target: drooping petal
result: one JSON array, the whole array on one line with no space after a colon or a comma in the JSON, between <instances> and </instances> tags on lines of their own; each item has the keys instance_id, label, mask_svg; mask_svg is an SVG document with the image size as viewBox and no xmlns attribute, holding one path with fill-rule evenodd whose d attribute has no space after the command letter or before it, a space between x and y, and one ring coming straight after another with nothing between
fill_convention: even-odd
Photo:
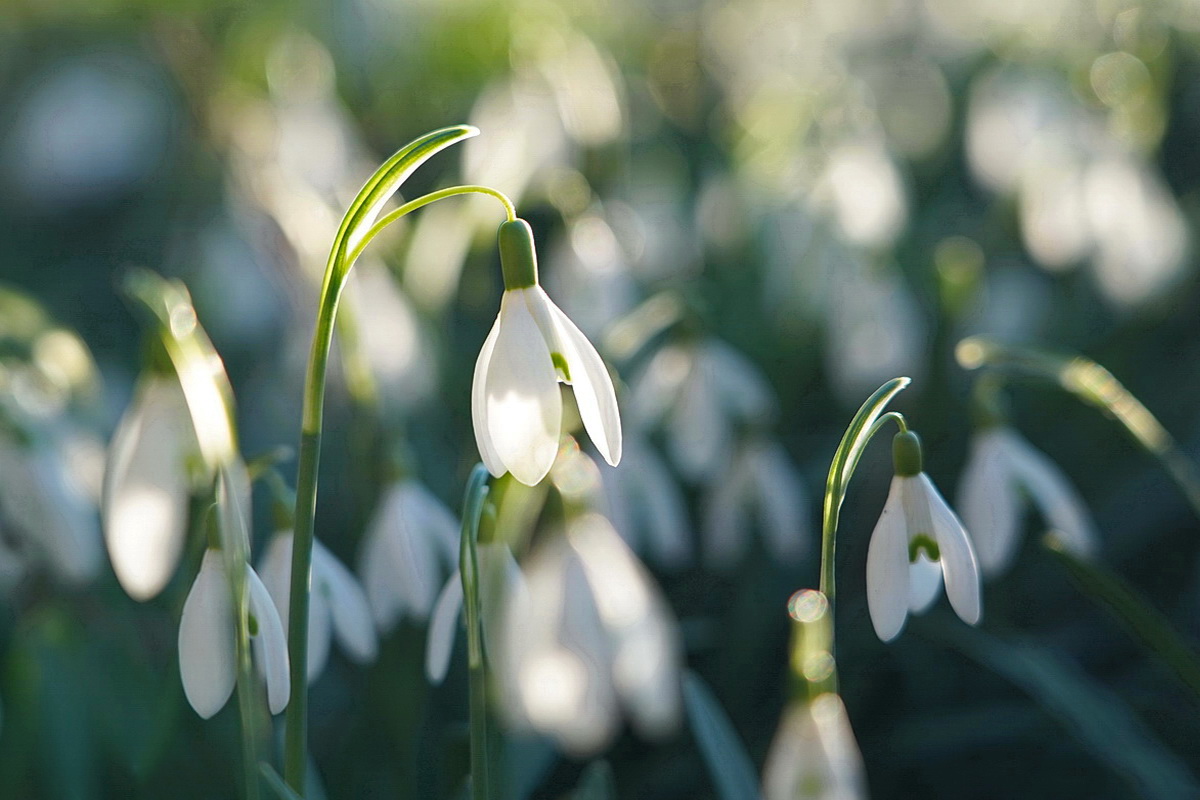
<instances>
[{"instance_id":1,"label":"drooping petal","mask_svg":"<svg viewBox=\"0 0 1200 800\"><path fill-rule=\"evenodd\" d=\"M485 543L478 546L477 555L480 577L481 622L485 646L499 642L504 607L508 606L510 595L528 593L522 573L509 547L502 543Z\"/></svg>"},{"instance_id":2,"label":"drooping petal","mask_svg":"<svg viewBox=\"0 0 1200 800\"><path fill-rule=\"evenodd\" d=\"M1022 438L1012 433L1007 444L1012 468L1022 486L1031 496L1035 505L1049 527L1056 531L1060 540L1071 552L1080 557L1086 558L1096 555L1098 539L1091 515L1076 491L1056 464Z\"/></svg>"},{"instance_id":3,"label":"drooping petal","mask_svg":"<svg viewBox=\"0 0 1200 800\"><path fill-rule=\"evenodd\" d=\"M978 563L968 535L962 524L941 496L927 475L922 473L916 478L920 490L927 499L930 514L933 524L933 533L940 552L940 562L945 581L946 593L954 610L963 621L973 625L978 624L982 613L980 580Z\"/></svg>"},{"instance_id":4,"label":"drooping petal","mask_svg":"<svg viewBox=\"0 0 1200 800\"><path fill-rule=\"evenodd\" d=\"M333 631L346 654L351 660L361 664L373 660L377 654L378 644L368 601L362 588L350 572L321 542L314 540L312 569L315 592L320 592L325 596L333 626Z\"/></svg>"},{"instance_id":5,"label":"drooping petal","mask_svg":"<svg viewBox=\"0 0 1200 800\"><path fill-rule=\"evenodd\" d=\"M260 560L257 572L274 604L286 638L289 628L291 563L294 537L290 531L281 531L273 536ZM314 561L312 590L309 599L306 675L309 683L317 678L327 663L331 637L331 625L329 604L316 578L315 550L319 543L314 541ZM260 674L266 677L265 664L260 661L258 665Z\"/></svg>"},{"instance_id":6,"label":"drooping petal","mask_svg":"<svg viewBox=\"0 0 1200 800\"><path fill-rule=\"evenodd\" d=\"M935 601L942 587L942 569L939 563L929 560L925 552L920 551L916 560L909 565L909 609L911 613L918 614L925 612Z\"/></svg>"},{"instance_id":7,"label":"drooping petal","mask_svg":"<svg viewBox=\"0 0 1200 800\"><path fill-rule=\"evenodd\" d=\"M195 448L195 440L181 387L175 379L153 378L144 383L116 429L110 448L103 490L103 529L113 568L123 588L134 599L144 601L157 595L172 576L181 554L186 529L189 483L185 460L189 446Z\"/></svg>"},{"instance_id":8,"label":"drooping petal","mask_svg":"<svg viewBox=\"0 0 1200 800\"><path fill-rule=\"evenodd\" d=\"M531 486L540 482L549 471L557 454L562 412L557 376L549 348L530 311L525 290L505 291L502 300L497 340L484 377L486 434L501 464L520 482Z\"/></svg>"},{"instance_id":9,"label":"drooping petal","mask_svg":"<svg viewBox=\"0 0 1200 800\"><path fill-rule=\"evenodd\" d=\"M221 552L209 549L205 552L199 572L184 604L180 623L178 640L181 678L185 694L191 706L204 719L211 718L224 706L232 694L236 682L235 641L231 592Z\"/></svg>"},{"instance_id":10,"label":"drooping petal","mask_svg":"<svg viewBox=\"0 0 1200 800\"><path fill-rule=\"evenodd\" d=\"M246 588L248 599L249 613L255 617L257 631L252 640L252 646L255 657L266 677L269 710L273 714L281 713L287 705L290 689L287 642L278 612L265 586L252 568L246 565Z\"/></svg>"},{"instance_id":11,"label":"drooping petal","mask_svg":"<svg viewBox=\"0 0 1200 800\"><path fill-rule=\"evenodd\" d=\"M769 552L784 563L796 564L807 549L811 535L809 527L809 501L800 477L781 445L774 442L752 445L751 457L760 514L762 532Z\"/></svg>"},{"instance_id":12,"label":"drooping petal","mask_svg":"<svg viewBox=\"0 0 1200 800\"><path fill-rule=\"evenodd\" d=\"M1010 461L1002 431L993 429L981 433L972 444L970 457L964 470L959 493L959 507L975 548L979 563L985 575L997 575L1006 570L1017 550L1022 504L1020 496L1012 479Z\"/></svg>"},{"instance_id":13,"label":"drooping petal","mask_svg":"<svg viewBox=\"0 0 1200 800\"><path fill-rule=\"evenodd\" d=\"M693 552L688 514L679 486L661 458L646 444L626 447L625 465L622 470L602 472L605 477L614 476L617 484L628 498L626 504L633 502L638 505L630 510L628 524L642 527L645 556L667 570L678 569L692 562ZM629 543L631 536L613 522L618 531Z\"/></svg>"},{"instance_id":14,"label":"drooping petal","mask_svg":"<svg viewBox=\"0 0 1200 800\"><path fill-rule=\"evenodd\" d=\"M732 436L730 424L724 413L711 381L694 366L679 394L667 424L667 449L679 471L687 479L694 482L712 480L718 469L729 462L732 448Z\"/></svg>"},{"instance_id":15,"label":"drooping petal","mask_svg":"<svg viewBox=\"0 0 1200 800\"><path fill-rule=\"evenodd\" d=\"M905 478L895 477L892 482L883 510L871 536L867 559L867 590L868 608L874 629L881 640L887 642L896 637L904 626L909 606L909 586L908 534L904 510Z\"/></svg>"},{"instance_id":16,"label":"drooping petal","mask_svg":"<svg viewBox=\"0 0 1200 800\"><path fill-rule=\"evenodd\" d=\"M404 609L404 599L396 584L397 578L390 564L387 531L377 525L370 525L367 530L360 554L358 571L362 579L377 630L381 632L389 631L398 621Z\"/></svg>"},{"instance_id":17,"label":"drooping petal","mask_svg":"<svg viewBox=\"0 0 1200 800\"><path fill-rule=\"evenodd\" d=\"M795 702L786 711L768 755L763 778L763 800L796 800L803 798L814 800L863 800L867 797L864 764L852 731L844 705L838 695L825 693L810 701Z\"/></svg>"},{"instance_id":18,"label":"drooping petal","mask_svg":"<svg viewBox=\"0 0 1200 800\"><path fill-rule=\"evenodd\" d=\"M431 616L427 636L425 672L429 682L439 686L444 680L448 670L458 629L459 615L462 609L463 594L460 574L456 572L447 582L440 593Z\"/></svg>"},{"instance_id":19,"label":"drooping petal","mask_svg":"<svg viewBox=\"0 0 1200 800\"><path fill-rule=\"evenodd\" d=\"M605 461L614 467L620 462L622 454L622 427L614 387L608 371L594 346L570 319L554 304L540 287L535 287L537 295L545 304L556 333L557 343L568 366L577 406L586 431Z\"/></svg>"},{"instance_id":20,"label":"drooping petal","mask_svg":"<svg viewBox=\"0 0 1200 800\"><path fill-rule=\"evenodd\" d=\"M732 464L727 474L720 479L709 493L703 509L703 536L705 563L716 570L730 571L745 551L750 524L748 492L752 489L748 463L744 457L738 457Z\"/></svg>"},{"instance_id":21,"label":"drooping petal","mask_svg":"<svg viewBox=\"0 0 1200 800\"><path fill-rule=\"evenodd\" d=\"M506 471L497 454L489 436L486 418L487 412L485 385L489 367L500 328L500 318L498 315L484 342L474 368L472 387L472 423L477 445L482 461L493 477L501 477Z\"/></svg>"}]
</instances>

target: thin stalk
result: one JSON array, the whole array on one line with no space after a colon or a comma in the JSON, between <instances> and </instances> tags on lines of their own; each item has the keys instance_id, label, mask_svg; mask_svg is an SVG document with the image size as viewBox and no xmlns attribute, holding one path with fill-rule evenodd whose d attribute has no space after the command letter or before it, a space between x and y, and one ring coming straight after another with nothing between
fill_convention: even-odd
<instances>
[{"instance_id":1,"label":"thin stalk","mask_svg":"<svg viewBox=\"0 0 1200 800\"><path fill-rule=\"evenodd\" d=\"M302 797L306 797L305 778L307 767L307 680L309 592L311 579L311 560L317 493L318 468L322 439L324 402L329 358L340 296L347 276L364 249L384 228L412 211L438 200L469 193L481 193L500 199L510 220L515 218L515 210L507 197L492 189L478 186L457 186L433 192L404 204L383 217L371 227L353 249L347 254L347 242L353 226L350 221L344 222L330 257L322 290L303 391L302 424L296 492L295 522L290 583L288 650L291 685L286 717L284 752L284 777L287 784Z\"/></svg>"},{"instance_id":2,"label":"thin stalk","mask_svg":"<svg viewBox=\"0 0 1200 800\"><path fill-rule=\"evenodd\" d=\"M485 653L483 648L477 546L479 525L488 491L488 472L483 465L477 465L471 475L465 497L459 560L463 592L468 647L471 791L473 800L487 800L490 796L487 712L487 679Z\"/></svg>"}]
</instances>

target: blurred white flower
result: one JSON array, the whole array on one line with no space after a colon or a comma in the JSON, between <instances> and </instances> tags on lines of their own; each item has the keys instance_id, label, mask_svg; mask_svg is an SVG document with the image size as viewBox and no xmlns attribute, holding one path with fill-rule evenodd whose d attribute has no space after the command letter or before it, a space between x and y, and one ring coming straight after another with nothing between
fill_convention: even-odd
<instances>
[{"instance_id":1,"label":"blurred white flower","mask_svg":"<svg viewBox=\"0 0 1200 800\"><path fill-rule=\"evenodd\" d=\"M195 711L204 719L212 717L226 704L236 684L236 632L232 590L221 551L209 548L204 555L199 572L184 604L178 638L181 678L187 699ZM281 622L270 596L255 571L246 564L246 583L254 657L266 679L269 707L272 714L279 714L287 704L290 688L287 645Z\"/></svg>"},{"instance_id":2,"label":"blurred white flower","mask_svg":"<svg viewBox=\"0 0 1200 800\"><path fill-rule=\"evenodd\" d=\"M691 563L694 556L687 509L680 487L664 462L652 448L638 437L629 437L625 440L623 463L619 470L599 470L603 494L603 510L617 531L635 552L666 569L678 569Z\"/></svg>"},{"instance_id":3,"label":"blurred white flower","mask_svg":"<svg viewBox=\"0 0 1200 800\"><path fill-rule=\"evenodd\" d=\"M977 624L982 614L979 569L971 542L962 524L920 467L920 451L915 434L901 432L895 439L896 471L881 516L871 536L867 559L867 590L868 608L875 631L882 641L891 641L901 632L909 612L922 613L933 603L944 578L947 597L958 616L969 624ZM905 447L909 455L906 461L903 456Z\"/></svg>"},{"instance_id":4,"label":"blurred white flower","mask_svg":"<svg viewBox=\"0 0 1200 800\"><path fill-rule=\"evenodd\" d=\"M755 438L741 446L729 470L708 494L704 510L704 545L706 562L716 569L730 569L744 553L755 518L770 556L788 564L795 564L807 549L811 535L809 519L810 504L801 480L785 451L778 443Z\"/></svg>"},{"instance_id":5,"label":"blurred white flower","mask_svg":"<svg viewBox=\"0 0 1200 800\"><path fill-rule=\"evenodd\" d=\"M659 350L632 382L630 405L636 423L643 428L664 419L667 436L667 449L673 461L686 479L710 482L730 462L734 430L738 423L763 421L774 412L774 399L771 389L759 371L747 358L725 343L714 338L685 345L669 345Z\"/></svg>"},{"instance_id":6,"label":"blurred white flower","mask_svg":"<svg viewBox=\"0 0 1200 800\"><path fill-rule=\"evenodd\" d=\"M767 757L763 778L764 800L865 800L867 793L865 767L842 700L837 694L824 693L811 700L794 703L788 707Z\"/></svg>"},{"instance_id":7,"label":"blurred white flower","mask_svg":"<svg viewBox=\"0 0 1200 800\"><path fill-rule=\"evenodd\" d=\"M126 592L136 600L145 601L159 594L174 573L182 551L188 525L188 507L191 484L186 460L197 451L196 437L182 389L175 375L152 375L140 383L133 401L116 429L110 447L103 489L103 523L105 539L115 573Z\"/></svg>"},{"instance_id":8,"label":"blurred white flower","mask_svg":"<svg viewBox=\"0 0 1200 800\"><path fill-rule=\"evenodd\" d=\"M1077 556L1086 558L1095 554L1097 538L1092 520L1084 504L1059 468L1012 429L1000 425L981 430L974 438L959 493L959 505L976 551L981 569L986 576L998 575L1007 569L1017 552L1021 524L1029 499L1050 528L1057 532L1064 547Z\"/></svg>"},{"instance_id":9,"label":"blurred white flower","mask_svg":"<svg viewBox=\"0 0 1200 800\"><path fill-rule=\"evenodd\" d=\"M508 546L502 543L482 543L477 545L477 557L482 629L485 648L500 635L503 611L510 595L527 591L522 574ZM445 678L453 651L463 600L462 574L456 571L447 581L435 606L428 631L426 654L426 676L431 683L440 684Z\"/></svg>"},{"instance_id":10,"label":"blurred white flower","mask_svg":"<svg viewBox=\"0 0 1200 800\"><path fill-rule=\"evenodd\" d=\"M509 716L516 726L532 728L553 737L566 751L580 755L601 750L616 734L622 708L643 735L661 737L675 728L680 718L680 657L674 620L647 573L605 518L591 512L573 522L565 534L541 545L525 571L528 592L511 594L503 622L504 633L496 666Z\"/></svg>"},{"instance_id":11,"label":"blurred white flower","mask_svg":"<svg viewBox=\"0 0 1200 800\"><path fill-rule=\"evenodd\" d=\"M621 424L612 380L597 351L536 282L524 288L508 289L503 294L499 315L484 343L475 368L472 390L472 411L476 440L483 461L495 478L510 471L517 480L532 487L547 475L558 451L562 420L562 404L558 381L571 385L584 426L603 458L614 467L621 460Z\"/></svg>"},{"instance_id":12,"label":"blurred white flower","mask_svg":"<svg viewBox=\"0 0 1200 800\"><path fill-rule=\"evenodd\" d=\"M368 524L358 569L379 631L389 631L403 615L422 622L429 617L442 577L457 563L459 524L452 512L428 490L414 480L402 479L387 488L377 510Z\"/></svg>"},{"instance_id":13,"label":"blurred white flower","mask_svg":"<svg viewBox=\"0 0 1200 800\"><path fill-rule=\"evenodd\" d=\"M327 662L332 638L336 637L346 655L354 662L362 664L372 661L377 653L377 640L373 617L365 593L352 573L319 541L313 538L308 631L307 678L310 683L319 676ZM280 531L274 536L259 564L259 571L278 612L286 639L289 626L290 581L293 544L292 531Z\"/></svg>"}]
</instances>

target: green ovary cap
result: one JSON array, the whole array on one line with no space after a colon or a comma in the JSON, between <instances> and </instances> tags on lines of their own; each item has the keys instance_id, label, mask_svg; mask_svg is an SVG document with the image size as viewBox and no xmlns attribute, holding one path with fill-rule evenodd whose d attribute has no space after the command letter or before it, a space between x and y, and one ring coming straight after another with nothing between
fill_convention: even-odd
<instances>
[{"instance_id":1,"label":"green ovary cap","mask_svg":"<svg viewBox=\"0 0 1200 800\"><path fill-rule=\"evenodd\" d=\"M498 240L505 290L523 289L537 285L538 281L537 268L537 259L532 230L528 223L520 218L501 224L498 233Z\"/></svg>"},{"instance_id":2,"label":"green ovary cap","mask_svg":"<svg viewBox=\"0 0 1200 800\"><path fill-rule=\"evenodd\" d=\"M920 474L923 470L923 460L920 440L916 433L911 431L905 431L895 435L893 442L893 459L895 473L899 476L914 476Z\"/></svg>"}]
</instances>

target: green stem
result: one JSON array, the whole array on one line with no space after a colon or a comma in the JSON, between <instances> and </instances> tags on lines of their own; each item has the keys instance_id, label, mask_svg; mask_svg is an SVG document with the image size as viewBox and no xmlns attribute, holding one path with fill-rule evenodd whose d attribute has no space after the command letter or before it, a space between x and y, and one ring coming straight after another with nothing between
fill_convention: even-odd
<instances>
[{"instance_id":1,"label":"green stem","mask_svg":"<svg viewBox=\"0 0 1200 800\"><path fill-rule=\"evenodd\" d=\"M488 491L488 470L481 464L476 466L469 480L465 498L459 561L463 592L468 647L471 787L473 800L486 800L490 797L489 763L487 743L487 684L486 663L482 637L481 611L477 549L479 525Z\"/></svg>"},{"instance_id":2,"label":"green stem","mask_svg":"<svg viewBox=\"0 0 1200 800\"><path fill-rule=\"evenodd\" d=\"M296 492L296 505L290 585L288 650L291 685L286 717L284 753L284 779L302 797L306 797L305 780L307 765L307 669L309 596L312 548L317 494L318 465L321 447L324 403L328 364L340 296L349 272L367 245L386 227L408 213L435 201L457 195L479 192L501 200L509 219L515 219L513 204L504 195L487 187L457 186L433 192L406 203L379 219L347 255L346 249L350 226L346 222L331 253L321 294L303 392L302 426Z\"/></svg>"}]
</instances>

